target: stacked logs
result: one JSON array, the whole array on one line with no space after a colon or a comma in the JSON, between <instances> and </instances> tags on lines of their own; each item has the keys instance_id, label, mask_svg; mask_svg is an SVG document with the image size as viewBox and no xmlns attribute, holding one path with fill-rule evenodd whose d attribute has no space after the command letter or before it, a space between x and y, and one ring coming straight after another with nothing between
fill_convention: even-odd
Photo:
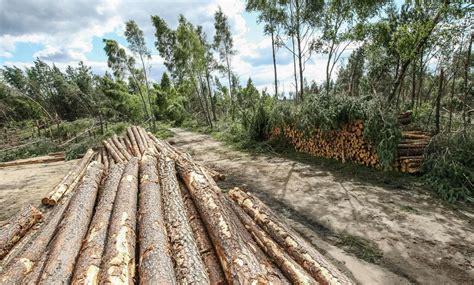
<instances>
[{"instance_id":1,"label":"stacked logs","mask_svg":"<svg viewBox=\"0 0 474 285\"><path fill-rule=\"evenodd\" d=\"M293 128L288 126L282 129L278 128L274 129L271 135L273 137L283 135L291 142L296 151L304 152L315 156L336 159L344 162L349 161L368 166L380 168L379 159L375 149L371 144L364 140L364 125L362 121L356 121L342 127L340 130L333 130L325 131L320 129L316 129L310 134L306 134ZM402 131L402 138L397 148L397 158L395 162L394 168L402 172L415 173L419 172L423 161L423 153L430 140L430 136L420 131Z\"/></svg>"},{"instance_id":2,"label":"stacked logs","mask_svg":"<svg viewBox=\"0 0 474 285\"><path fill-rule=\"evenodd\" d=\"M237 188L232 190L229 195L223 193L217 184L208 168L196 162L187 154L182 152L139 127L130 127L124 137L113 136L103 142L103 147L97 151L89 150L79 163L43 200L50 210L38 227L30 230L32 221L28 218L32 209L22 211L10 224L19 223L26 224L24 231L7 224L13 236L24 236L14 245L0 248L8 253L1 263L0 284L240 284L354 284L352 282L268 208L254 196Z\"/></svg>"}]
</instances>

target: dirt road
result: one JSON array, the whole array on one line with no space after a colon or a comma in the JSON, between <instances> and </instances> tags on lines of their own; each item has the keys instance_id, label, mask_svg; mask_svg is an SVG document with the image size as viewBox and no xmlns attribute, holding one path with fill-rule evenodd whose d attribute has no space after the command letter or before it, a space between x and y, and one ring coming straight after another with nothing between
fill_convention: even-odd
<instances>
[{"instance_id":1,"label":"dirt road","mask_svg":"<svg viewBox=\"0 0 474 285\"><path fill-rule=\"evenodd\" d=\"M365 177L355 174L342 175L336 171L330 171L318 165L311 165L275 156L271 157L249 154L233 150L207 135L198 134L178 129L173 129L176 135L173 139L178 147L190 153L197 160L204 161L209 165L223 170L228 180L221 185L221 189L246 184L249 189L268 204L330 258L334 260L362 284L474 284L474 214L470 211L455 210L436 201L429 195L405 185L389 186L366 181ZM365 256L375 253L362 240L374 242L384 255L373 263L364 261L347 252L356 245L358 256Z\"/></svg>"},{"instance_id":2,"label":"dirt road","mask_svg":"<svg viewBox=\"0 0 474 285\"><path fill-rule=\"evenodd\" d=\"M37 206L41 206L41 200L62 178L77 162L77 160L73 160L66 162L59 162L35 164L0 168L0 226L4 224L8 218L15 214L24 206L30 204Z\"/></svg>"}]
</instances>

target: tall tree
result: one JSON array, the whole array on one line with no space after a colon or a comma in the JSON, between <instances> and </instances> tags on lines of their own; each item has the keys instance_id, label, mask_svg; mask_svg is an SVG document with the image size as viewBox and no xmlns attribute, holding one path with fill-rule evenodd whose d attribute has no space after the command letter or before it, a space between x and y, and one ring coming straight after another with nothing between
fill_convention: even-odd
<instances>
[{"instance_id":1,"label":"tall tree","mask_svg":"<svg viewBox=\"0 0 474 285\"><path fill-rule=\"evenodd\" d=\"M232 75L231 66L231 58L235 53L233 46L233 39L231 34L230 27L227 16L223 12L221 8L219 7L215 14L214 18L215 22L214 24L215 28L214 43L214 47L216 51L218 51L220 59L224 62L225 66L224 70L227 74L229 87L229 91L231 102L231 112L232 118L234 118L235 112L233 91L231 73Z\"/></svg>"}]
</instances>

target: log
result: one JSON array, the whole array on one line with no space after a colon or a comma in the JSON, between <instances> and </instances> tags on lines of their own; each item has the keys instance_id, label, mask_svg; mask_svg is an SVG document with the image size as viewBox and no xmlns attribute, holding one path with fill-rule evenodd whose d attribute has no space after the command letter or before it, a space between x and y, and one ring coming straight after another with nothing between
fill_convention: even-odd
<instances>
[{"instance_id":1,"label":"log","mask_svg":"<svg viewBox=\"0 0 474 285\"><path fill-rule=\"evenodd\" d=\"M109 169L109 158L107 154L107 150L104 148L101 149L103 159L104 169L107 170Z\"/></svg>"},{"instance_id":2,"label":"log","mask_svg":"<svg viewBox=\"0 0 474 285\"><path fill-rule=\"evenodd\" d=\"M164 221L161 191L157 167L158 166L156 157L149 152L145 152L140 162L140 182L138 223L139 259L138 269L140 284L176 284L176 278L174 272L171 250L169 243Z\"/></svg>"},{"instance_id":3,"label":"log","mask_svg":"<svg viewBox=\"0 0 474 285\"><path fill-rule=\"evenodd\" d=\"M133 284L135 275L135 250L136 240L135 236L136 226L136 218L138 187L138 159L133 157L126 165L118 188L107 235L107 240L99 275L99 284Z\"/></svg>"},{"instance_id":4,"label":"log","mask_svg":"<svg viewBox=\"0 0 474 285\"><path fill-rule=\"evenodd\" d=\"M175 270L178 284L209 284L210 281L204 264L186 216L186 212L181 195L175 169L175 163L171 158L161 155L158 162L158 166L163 197L165 223L175 262Z\"/></svg>"},{"instance_id":5,"label":"log","mask_svg":"<svg viewBox=\"0 0 474 285\"><path fill-rule=\"evenodd\" d=\"M115 146L123 156L127 162L132 157L128 152L125 147L119 140L117 136L117 135L114 134L112 138L113 139L111 139Z\"/></svg>"},{"instance_id":6,"label":"log","mask_svg":"<svg viewBox=\"0 0 474 285\"><path fill-rule=\"evenodd\" d=\"M47 219L43 224L41 228L37 230L34 236L20 249L19 249L17 254L10 262L5 265L0 273L0 284L20 284L23 279L33 270L35 264L37 264L45 254L47 247L56 231L66 209L69 204L71 197L74 192L72 190L65 193L63 199L61 199L56 207L55 206ZM75 187L73 184L71 187Z\"/></svg>"},{"instance_id":7,"label":"log","mask_svg":"<svg viewBox=\"0 0 474 285\"><path fill-rule=\"evenodd\" d=\"M26 165L34 164L47 163L62 161L64 161L64 157L62 156L42 156L42 157L23 159L5 162L0 163L0 168L15 166Z\"/></svg>"},{"instance_id":8,"label":"log","mask_svg":"<svg viewBox=\"0 0 474 285\"><path fill-rule=\"evenodd\" d=\"M115 144L112 138L108 138L107 141L111 147L117 154L123 162L126 162L127 160L125 156L121 151Z\"/></svg>"},{"instance_id":9,"label":"log","mask_svg":"<svg viewBox=\"0 0 474 285\"><path fill-rule=\"evenodd\" d=\"M130 155L131 153L131 156L136 156L133 151L133 148L129 139L126 135L123 140L125 144L127 150Z\"/></svg>"},{"instance_id":10,"label":"log","mask_svg":"<svg viewBox=\"0 0 474 285\"><path fill-rule=\"evenodd\" d=\"M118 187L124 168L124 164L115 164L110 168L103 186L99 194L95 213L89 227L87 236L83 243L78 259L75 265L74 273L71 284L97 284L100 265L103 251L104 251L107 234L107 230Z\"/></svg>"},{"instance_id":11,"label":"log","mask_svg":"<svg viewBox=\"0 0 474 285\"><path fill-rule=\"evenodd\" d=\"M0 260L4 258L13 247L27 232L32 226L42 219L43 215L39 210L32 206L28 205L22 209L14 216L9 219L5 225L0 228Z\"/></svg>"},{"instance_id":12,"label":"log","mask_svg":"<svg viewBox=\"0 0 474 285\"><path fill-rule=\"evenodd\" d=\"M42 199L42 204L50 206L56 205L61 198L64 194L70 187L73 184L81 179L84 173L87 166L92 159L94 152L92 149L88 149L88 150L79 163L63 178L59 184L55 186L55 187L47 196Z\"/></svg>"},{"instance_id":13,"label":"log","mask_svg":"<svg viewBox=\"0 0 474 285\"><path fill-rule=\"evenodd\" d=\"M140 127L137 127L141 138L144 145L145 149L148 149L150 145L149 142L149 138L146 131L143 127L139 126Z\"/></svg>"},{"instance_id":14,"label":"log","mask_svg":"<svg viewBox=\"0 0 474 285\"><path fill-rule=\"evenodd\" d=\"M130 141L134 156L140 156L140 150L138 146L138 144L135 138L134 132L133 132L131 127L130 127L128 128L127 129L127 134Z\"/></svg>"},{"instance_id":15,"label":"log","mask_svg":"<svg viewBox=\"0 0 474 285\"><path fill-rule=\"evenodd\" d=\"M122 158L107 140L103 140L102 142L104 146L107 150L108 153L110 157L112 157L115 162L118 163L124 163L124 161ZM110 162L109 163L110 165Z\"/></svg>"},{"instance_id":16,"label":"log","mask_svg":"<svg viewBox=\"0 0 474 285\"><path fill-rule=\"evenodd\" d=\"M317 281L286 253L284 249L279 246L275 241L252 220L250 216L243 211L233 200L230 204L231 204L233 210L245 227L251 234L257 243L263 250L278 266L289 280L294 284L317 284Z\"/></svg>"},{"instance_id":17,"label":"log","mask_svg":"<svg viewBox=\"0 0 474 285\"><path fill-rule=\"evenodd\" d=\"M187 218L192 230L202 259L205 265L209 278L211 284L227 284L224 274L211 241L205 227L188 191L186 187L182 181L179 181L180 188L187 214Z\"/></svg>"},{"instance_id":18,"label":"log","mask_svg":"<svg viewBox=\"0 0 474 285\"><path fill-rule=\"evenodd\" d=\"M131 128L139 149L140 155L144 153L145 149L144 143L142 139L139 131L137 127L136 126L132 126Z\"/></svg>"},{"instance_id":19,"label":"log","mask_svg":"<svg viewBox=\"0 0 474 285\"><path fill-rule=\"evenodd\" d=\"M64 284L69 283L73 273L72 270L81 248L82 241L86 235L92 216L99 186L103 173L103 165L97 162L91 162L82 181L77 190L72 198L63 218L57 233L52 244L50 251L38 284Z\"/></svg>"},{"instance_id":20,"label":"log","mask_svg":"<svg viewBox=\"0 0 474 285\"><path fill-rule=\"evenodd\" d=\"M209 181L196 165L182 157L177 157L177 168L180 176L187 186L212 240L228 282L233 283L246 282L250 283L255 282L272 282L275 277L266 267L261 264L248 244L244 242L242 234L232 221L232 214L223 204L221 197L222 193L217 191L220 190L214 181ZM166 152L166 149L157 146L161 152Z\"/></svg>"},{"instance_id":21,"label":"log","mask_svg":"<svg viewBox=\"0 0 474 285\"><path fill-rule=\"evenodd\" d=\"M229 196L243 208L247 214L275 240L281 247L285 249L292 258L306 270L321 284L353 284L353 282L332 265L318 252L307 242L288 226L280 222L278 217L267 207L263 203L253 196L235 187L229 192Z\"/></svg>"}]
</instances>

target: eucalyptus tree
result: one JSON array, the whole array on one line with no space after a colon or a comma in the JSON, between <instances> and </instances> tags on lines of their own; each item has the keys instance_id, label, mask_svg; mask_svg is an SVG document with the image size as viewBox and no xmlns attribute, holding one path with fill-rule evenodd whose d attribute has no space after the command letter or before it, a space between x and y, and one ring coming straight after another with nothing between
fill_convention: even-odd
<instances>
[{"instance_id":1,"label":"eucalyptus tree","mask_svg":"<svg viewBox=\"0 0 474 285\"><path fill-rule=\"evenodd\" d=\"M236 54L233 48L233 39L231 34L229 22L227 16L223 12L221 8L219 7L214 16L215 22L214 48L219 54L220 60L224 62L225 67L224 70L227 74L228 83L229 87L229 91L231 102L231 108L232 120L234 117L234 100L232 84L231 57Z\"/></svg>"},{"instance_id":2,"label":"eucalyptus tree","mask_svg":"<svg viewBox=\"0 0 474 285\"><path fill-rule=\"evenodd\" d=\"M212 93L212 88L211 84L212 76L212 72L218 67L212 53L212 46L207 40L207 34L203 31L202 26L198 26L196 30L198 36L201 42L201 43L205 50L205 75L207 87L207 92L212 112L213 120L217 122L216 111L216 107L215 105L216 101Z\"/></svg>"},{"instance_id":3,"label":"eucalyptus tree","mask_svg":"<svg viewBox=\"0 0 474 285\"><path fill-rule=\"evenodd\" d=\"M143 105L143 109L144 113L148 119L151 128L153 127L151 115L148 110L144 95L137 76L137 71L135 68L136 61L132 56L128 56L124 48L120 47L116 41L109 39L102 39L105 45L104 50L108 58L107 62L109 67L111 68L113 72L115 77L120 80L128 73L134 84L138 86L137 90Z\"/></svg>"},{"instance_id":4,"label":"eucalyptus tree","mask_svg":"<svg viewBox=\"0 0 474 285\"><path fill-rule=\"evenodd\" d=\"M144 76L146 91L147 89L147 96L149 107L150 113L152 109L152 105L150 97L150 90L147 73L147 69L145 65L145 59L151 59L151 53L146 45L143 31L139 28L135 21L130 20L126 22L126 26L125 33L126 39L129 45L129 49L134 53L134 55L138 56L141 62L143 75ZM150 116L154 129L156 126L154 116Z\"/></svg>"}]
</instances>

